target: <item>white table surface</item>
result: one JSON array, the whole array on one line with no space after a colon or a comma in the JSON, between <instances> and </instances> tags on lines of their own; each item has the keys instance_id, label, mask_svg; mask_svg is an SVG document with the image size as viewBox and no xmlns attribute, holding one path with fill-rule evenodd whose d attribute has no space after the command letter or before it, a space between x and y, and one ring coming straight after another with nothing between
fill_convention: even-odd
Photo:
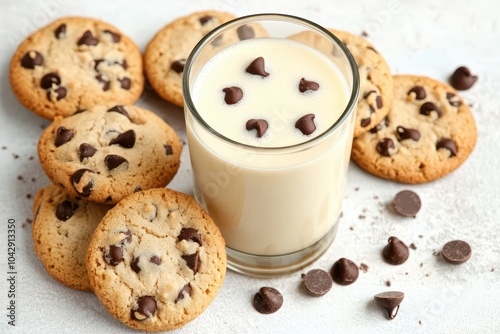
<instances>
[{"instance_id":1,"label":"white table surface","mask_svg":"<svg viewBox=\"0 0 500 334\"><path fill-rule=\"evenodd\" d=\"M156 31L175 18L201 9L220 9L240 15L262 12L279 12L302 16L326 26L347 30L355 33L368 32L370 40L386 58L394 73L412 73L426 75L445 81L457 66L468 65L480 79L473 88L462 94L471 107L477 123L479 136L475 150L464 164L449 176L428 184L409 186L383 180L367 174L351 163L339 234L333 245L311 268L329 269L338 258L344 257L369 266L368 273L361 272L357 282L350 286L335 285L327 295L317 298L307 296L300 289L300 273L273 279L256 279L229 272L218 296L203 314L175 333L500 333L500 113L500 30L498 18L500 4L497 0L415 1L391 0L309 1L262 1L224 0L179 1L153 0L131 1L8 0L0 2L0 146L8 147L0 150L0 333L134 333L107 313L93 294L71 290L52 280L34 254L30 225L25 223L31 216L32 195L49 182L38 163L35 143L48 122L27 111L15 98L8 84L8 64L15 49L27 34L58 17L66 15L96 16L117 26L143 49ZM16 220L16 306L17 316L15 329L7 324L7 220ZM151 89L147 89L137 105L151 109L171 124L185 140L182 110L162 101ZM424 206L416 219L398 217L388 206L395 194L402 189L412 189L421 195ZM252 296L262 286L274 286L284 295L284 306L274 315L260 315L251 305ZM441 257L433 255L446 241L460 238L470 243L474 253L468 262L459 266L448 265ZM381 258L381 250L390 235L396 235L408 244L415 243L417 250L412 250L408 261L400 266L386 265ZM396 320L388 321L373 301L373 295L388 290L401 290L406 295ZM185 148L180 171L169 187L191 194L191 172L188 152ZM393 281L389 289L385 284L386 280Z\"/></svg>"}]
</instances>

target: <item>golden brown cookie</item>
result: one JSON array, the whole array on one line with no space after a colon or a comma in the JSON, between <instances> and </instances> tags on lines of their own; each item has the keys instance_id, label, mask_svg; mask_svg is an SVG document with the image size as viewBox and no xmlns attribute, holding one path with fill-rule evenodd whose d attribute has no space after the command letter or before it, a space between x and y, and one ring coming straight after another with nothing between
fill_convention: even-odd
<instances>
[{"instance_id":1,"label":"golden brown cookie","mask_svg":"<svg viewBox=\"0 0 500 334\"><path fill-rule=\"evenodd\" d=\"M51 181L73 197L81 197L94 202L113 204L132 193L141 190L166 186L175 175L179 167L182 145L178 136L170 126L152 112L135 106L96 106L69 117L63 118L58 117L44 130L39 141L38 150L41 165Z\"/></svg>"},{"instance_id":2,"label":"golden brown cookie","mask_svg":"<svg viewBox=\"0 0 500 334\"><path fill-rule=\"evenodd\" d=\"M472 151L476 143L477 133L475 122L469 107L451 86L430 78L417 76L399 75L394 77L394 103L391 111L383 121L372 130L354 139L352 151L352 159L362 168L372 174L383 178L405 183L422 183L432 181L448 174L460 166L466 159Z\"/></svg>"},{"instance_id":3,"label":"golden brown cookie","mask_svg":"<svg viewBox=\"0 0 500 334\"><path fill-rule=\"evenodd\" d=\"M147 190L131 195L120 202L108 212L96 229L87 251L87 267L91 284L96 294L106 309L116 318L129 327L149 331L162 331L174 329L182 326L202 313L214 299L222 285L226 270L226 256L224 239L214 222L192 197L164 188Z\"/></svg>"},{"instance_id":4,"label":"golden brown cookie","mask_svg":"<svg viewBox=\"0 0 500 334\"><path fill-rule=\"evenodd\" d=\"M10 81L14 94L23 105L40 116L51 120L58 116L67 116L95 105L117 102L125 104L133 104L143 92L144 82L141 52L132 40L123 34L115 27L96 19L77 17L64 17L51 23L32 34L23 41L12 58L10 66Z\"/></svg>"},{"instance_id":5,"label":"golden brown cookie","mask_svg":"<svg viewBox=\"0 0 500 334\"><path fill-rule=\"evenodd\" d=\"M53 184L38 191L35 197L33 208L34 218L32 225L32 234L35 252L49 274L59 282L74 289L92 291L88 277L85 263L87 249L95 228L111 206L93 203L80 199L72 198Z\"/></svg>"}]
</instances>

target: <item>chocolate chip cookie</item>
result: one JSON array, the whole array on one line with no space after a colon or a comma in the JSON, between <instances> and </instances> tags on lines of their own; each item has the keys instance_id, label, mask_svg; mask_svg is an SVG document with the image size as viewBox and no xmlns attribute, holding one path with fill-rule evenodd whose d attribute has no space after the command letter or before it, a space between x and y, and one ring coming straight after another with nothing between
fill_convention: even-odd
<instances>
[{"instance_id":1,"label":"chocolate chip cookie","mask_svg":"<svg viewBox=\"0 0 500 334\"><path fill-rule=\"evenodd\" d=\"M422 183L432 181L448 174L460 166L466 159L472 151L476 143L477 133L475 122L469 107L451 86L430 78L418 76L400 75L394 77L394 103L391 111L377 126L368 132L354 139L352 153L352 159L362 168L373 175L403 183Z\"/></svg>"},{"instance_id":2,"label":"chocolate chip cookie","mask_svg":"<svg viewBox=\"0 0 500 334\"><path fill-rule=\"evenodd\" d=\"M362 37L344 31L332 29L327 29L342 41L352 54L358 66L360 81L360 93L358 101L357 113L354 131L354 137L361 135L377 125L389 112L391 108L393 99L393 82L389 66L381 54L376 50L372 44ZM290 36L289 38L305 43L321 50L333 47L330 45L326 45L323 40L316 37L314 33L306 31Z\"/></svg>"},{"instance_id":3,"label":"chocolate chip cookie","mask_svg":"<svg viewBox=\"0 0 500 334\"><path fill-rule=\"evenodd\" d=\"M170 23L157 33L147 46L144 57L145 71L149 81L157 93L164 99L178 106L183 106L182 83L182 76L186 60L194 47L207 33L223 23L235 18L233 14L217 11L200 11L177 19ZM230 43L250 38L267 36L267 32L258 24L240 26L233 34L227 33L212 42L213 49L222 48Z\"/></svg>"},{"instance_id":4,"label":"chocolate chip cookie","mask_svg":"<svg viewBox=\"0 0 500 334\"><path fill-rule=\"evenodd\" d=\"M131 195L120 202L108 212L96 229L87 251L87 267L91 284L96 294L104 306L113 316L126 325L137 329L149 331L163 331L178 328L192 320L204 311L216 296L224 280L226 269L225 244L220 232L213 221L194 199L184 194L164 188L145 190Z\"/></svg>"},{"instance_id":5,"label":"chocolate chip cookie","mask_svg":"<svg viewBox=\"0 0 500 334\"><path fill-rule=\"evenodd\" d=\"M23 105L40 116L51 120L57 116L68 116L79 110L83 110L99 104L112 103L117 100L124 104L133 104L143 92L144 82L141 52L132 40L119 31L116 27L95 19L79 17L64 17L51 23L32 34L21 43L11 60L10 69L10 81L14 94Z\"/></svg>"},{"instance_id":6,"label":"chocolate chip cookie","mask_svg":"<svg viewBox=\"0 0 500 334\"><path fill-rule=\"evenodd\" d=\"M35 251L48 273L56 280L69 287L80 290L92 291L88 277L85 263L87 249L95 228L111 206L89 202L82 199L72 198L53 184L38 191L35 197L33 206L34 216L32 227L32 234Z\"/></svg>"},{"instance_id":7,"label":"chocolate chip cookie","mask_svg":"<svg viewBox=\"0 0 500 334\"><path fill-rule=\"evenodd\" d=\"M135 106L110 105L106 106L97 106L65 118L58 117L44 130L38 144L38 152L41 164L49 179L70 195L101 203L113 204L130 194L138 191L167 185L175 175L179 167L182 145L175 131L160 118L150 111Z\"/></svg>"}]
</instances>

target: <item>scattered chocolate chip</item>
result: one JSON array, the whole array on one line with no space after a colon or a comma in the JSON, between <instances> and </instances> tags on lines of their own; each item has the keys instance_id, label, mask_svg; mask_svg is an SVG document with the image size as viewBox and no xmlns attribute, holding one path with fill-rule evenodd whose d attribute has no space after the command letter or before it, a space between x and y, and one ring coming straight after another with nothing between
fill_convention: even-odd
<instances>
[{"instance_id":1,"label":"scattered chocolate chip","mask_svg":"<svg viewBox=\"0 0 500 334\"><path fill-rule=\"evenodd\" d=\"M172 61L171 68L172 70L178 73L182 73L184 70L186 62L186 59L180 59L173 62Z\"/></svg>"},{"instance_id":2,"label":"scattered chocolate chip","mask_svg":"<svg viewBox=\"0 0 500 334\"><path fill-rule=\"evenodd\" d=\"M378 142L378 143L376 147L377 152L383 156L390 157L391 155L391 151L390 153L391 148L393 151L395 148L394 142L389 138L385 138Z\"/></svg>"},{"instance_id":3,"label":"scattered chocolate chip","mask_svg":"<svg viewBox=\"0 0 500 334\"><path fill-rule=\"evenodd\" d=\"M82 163L85 158L89 158L93 156L95 154L96 150L93 146L87 143L82 143L79 148L79 155L80 163L81 161Z\"/></svg>"},{"instance_id":4,"label":"scattered chocolate chip","mask_svg":"<svg viewBox=\"0 0 500 334\"><path fill-rule=\"evenodd\" d=\"M418 100L422 100L426 98L426 93L425 89L421 86L415 86L409 90L407 94L410 95L408 94L414 93L415 95L415 99Z\"/></svg>"},{"instance_id":5,"label":"scattered chocolate chip","mask_svg":"<svg viewBox=\"0 0 500 334\"><path fill-rule=\"evenodd\" d=\"M420 137L420 133L418 130L414 129L407 128L400 126L398 126L396 130L397 131L398 139L401 141L408 139L411 139L415 141L419 141Z\"/></svg>"},{"instance_id":6,"label":"scattered chocolate chip","mask_svg":"<svg viewBox=\"0 0 500 334\"><path fill-rule=\"evenodd\" d=\"M52 101L52 96L55 95L55 97L56 101L60 101L62 99L66 97L67 93L67 89L64 87L58 87L53 90L49 90L47 93L47 99Z\"/></svg>"},{"instance_id":7,"label":"scattered chocolate chip","mask_svg":"<svg viewBox=\"0 0 500 334\"><path fill-rule=\"evenodd\" d=\"M376 98L376 103L377 109L381 109L383 106L383 101L381 96L379 94Z\"/></svg>"},{"instance_id":8,"label":"scattered chocolate chip","mask_svg":"<svg viewBox=\"0 0 500 334\"><path fill-rule=\"evenodd\" d=\"M251 39L255 37L255 33L252 27L251 27L247 25L244 25L237 28L237 33L240 40L242 40Z\"/></svg>"},{"instance_id":9,"label":"scattered chocolate chip","mask_svg":"<svg viewBox=\"0 0 500 334\"><path fill-rule=\"evenodd\" d=\"M366 31L362 31L361 36L364 37L369 37L369 35Z\"/></svg>"},{"instance_id":10,"label":"scattered chocolate chip","mask_svg":"<svg viewBox=\"0 0 500 334\"><path fill-rule=\"evenodd\" d=\"M232 87L228 87L223 89L223 91L225 95L224 99L226 103L230 105L238 103L242 98L243 96L243 92L240 87L233 86Z\"/></svg>"},{"instance_id":11,"label":"scattered chocolate chip","mask_svg":"<svg viewBox=\"0 0 500 334\"><path fill-rule=\"evenodd\" d=\"M371 118L369 117L367 118L365 118L361 119L360 124L361 128L362 126L363 128L368 126L371 122Z\"/></svg>"},{"instance_id":12,"label":"scattered chocolate chip","mask_svg":"<svg viewBox=\"0 0 500 334\"><path fill-rule=\"evenodd\" d=\"M303 284L308 294L312 296L322 296L329 292L332 286L332 277L325 271L321 269L314 269L307 272L303 277Z\"/></svg>"},{"instance_id":13,"label":"scattered chocolate chip","mask_svg":"<svg viewBox=\"0 0 500 334\"><path fill-rule=\"evenodd\" d=\"M299 91L303 93L303 92L310 91L317 91L319 88L320 87L318 83L313 81L309 81L302 77L299 83Z\"/></svg>"},{"instance_id":14,"label":"scattered chocolate chip","mask_svg":"<svg viewBox=\"0 0 500 334\"><path fill-rule=\"evenodd\" d=\"M37 66L41 66L43 63L43 56L38 52L33 50L29 50L21 59L21 66L27 69L34 69L36 65Z\"/></svg>"},{"instance_id":15,"label":"scattered chocolate chip","mask_svg":"<svg viewBox=\"0 0 500 334\"><path fill-rule=\"evenodd\" d=\"M422 206L422 202L420 201L420 197L414 192L410 190L403 190L398 192L392 201L392 205L394 208L394 210L402 216L407 217L411 217L415 218L418 212Z\"/></svg>"},{"instance_id":16,"label":"scattered chocolate chip","mask_svg":"<svg viewBox=\"0 0 500 334\"><path fill-rule=\"evenodd\" d=\"M442 247L441 253L444 259L450 263L455 264L461 264L467 261L471 256L472 250L469 244L461 240L455 240L447 243Z\"/></svg>"},{"instance_id":17,"label":"scattered chocolate chip","mask_svg":"<svg viewBox=\"0 0 500 334\"><path fill-rule=\"evenodd\" d=\"M110 141L109 145L113 145L117 144L125 148L132 148L135 144L136 137L135 132L134 130L129 130L123 133L122 133L115 138Z\"/></svg>"},{"instance_id":18,"label":"scattered chocolate chip","mask_svg":"<svg viewBox=\"0 0 500 334\"><path fill-rule=\"evenodd\" d=\"M131 263L130 262L130 266L133 271L138 274L140 273L141 269L139 266L140 257L134 257Z\"/></svg>"},{"instance_id":19,"label":"scattered chocolate chip","mask_svg":"<svg viewBox=\"0 0 500 334\"><path fill-rule=\"evenodd\" d=\"M55 146L58 147L70 141L74 136L74 132L62 126L60 126L56 131Z\"/></svg>"},{"instance_id":20,"label":"scattered chocolate chip","mask_svg":"<svg viewBox=\"0 0 500 334\"><path fill-rule=\"evenodd\" d=\"M247 131L256 130L257 134L257 137L260 138L264 135L268 128L268 124L266 120L262 119L251 119L246 122L246 127Z\"/></svg>"},{"instance_id":21,"label":"scattered chocolate chip","mask_svg":"<svg viewBox=\"0 0 500 334\"><path fill-rule=\"evenodd\" d=\"M51 72L43 76L41 80L41 87L44 89L49 89L53 87L53 85L58 86L61 84L61 80L60 76L56 73Z\"/></svg>"},{"instance_id":22,"label":"scattered chocolate chip","mask_svg":"<svg viewBox=\"0 0 500 334\"><path fill-rule=\"evenodd\" d=\"M417 246L413 243L412 242L409 246L409 248L414 249L412 250L417 250Z\"/></svg>"},{"instance_id":23,"label":"scattered chocolate chip","mask_svg":"<svg viewBox=\"0 0 500 334\"><path fill-rule=\"evenodd\" d=\"M432 111L435 111L439 119L442 115L442 112L440 108L435 105L434 103L430 102L425 102L420 108L420 114L424 115L429 116Z\"/></svg>"},{"instance_id":24,"label":"scattered chocolate chip","mask_svg":"<svg viewBox=\"0 0 500 334\"><path fill-rule=\"evenodd\" d=\"M386 281L386 286L390 287L392 284L393 283L389 280Z\"/></svg>"},{"instance_id":25,"label":"scattered chocolate chip","mask_svg":"<svg viewBox=\"0 0 500 334\"><path fill-rule=\"evenodd\" d=\"M71 203L73 202L66 200L60 203L59 203L56 209L56 216L59 220L66 221L73 216L74 213L78 207L79 206L75 203Z\"/></svg>"},{"instance_id":26,"label":"scattered chocolate chip","mask_svg":"<svg viewBox=\"0 0 500 334\"><path fill-rule=\"evenodd\" d=\"M77 44L78 46L83 45L94 46L98 44L99 40L92 35L92 33L88 30L86 31L85 31L81 38L77 41Z\"/></svg>"},{"instance_id":27,"label":"scattered chocolate chip","mask_svg":"<svg viewBox=\"0 0 500 334\"><path fill-rule=\"evenodd\" d=\"M173 150L171 145L165 144L164 146L166 155L168 156L173 154Z\"/></svg>"},{"instance_id":28,"label":"scattered chocolate chip","mask_svg":"<svg viewBox=\"0 0 500 334\"><path fill-rule=\"evenodd\" d=\"M200 16L199 21L201 25L204 25L214 18L210 15L206 15L201 17Z\"/></svg>"},{"instance_id":29,"label":"scattered chocolate chip","mask_svg":"<svg viewBox=\"0 0 500 334\"><path fill-rule=\"evenodd\" d=\"M407 246L400 240L396 237L390 237L388 240L388 245L385 246L382 253L384 260L388 263L394 265L398 265L404 263L408 259L409 255L409 251Z\"/></svg>"},{"instance_id":30,"label":"scattered chocolate chip","mask_svg":"<svg viewBox=\"0 0 500 334\"><path fill-rule=\"evenodd\" d=\"M462 105L462 102L458 99L457 95L453 93L447 92L446 95L446 97L451 106L458 108ZM457 97L456 99L454 98Z\"/></svg>"},{"instance_id":31,"label":"scattered chocolate chip","mask_svg":"<svg viewBox=\"0 0 500 334\"><path fill-rule=\"evenodd\" d=\"M182 228L177 240L180 241L184 240L191 241L195 242L202 246L202 242L201 238L196 229L192 228Z\"/></svg>"},{"instance_id":32,"label":"scattered chocolate chip","mask_svg":"<svg viewBox=\"0 0 500 334\"><path fill-rule=\"evenodd\" d=\"M128 112L126 111L124 106L122 105L117 105L107 110L107 112L116 112L121 114L125 116L130 119Z\"/></svg>"},{"instance_id":33,"label":"scattered chocolate chip","mask_svg":"<svg viewBox=\"0 0 500 334\"><path fill-rule=\"evenodd\" d=\"M115 266L117 265L124 260L123 257L123 251L121 247L116 245L111 245L108 252L104 254L104 260L110 265Z\"/></svg>"},{"instance_id":34,"label":"scattered chocolate chip","mask_svg":"<svg viewBox=\"0 0 500 334\"><path fill-rule=\"evenodd\" d=\"M331 274L333 279L337 284L344 285L349 285L353 283L357 280L359 274L359 270L355 263L345 258L341 258L332 265Z\"/></svg>"},{"instance_id":35,"label":"scattered chocolate chip","mask_svg":"<svg viewBox=\"0 0 500 334\"><path fill-rule=\"evenodd\" d=\"M256 310L260 313L265 314L270 314L278 311L281 307L283 303L283 297L280 292L276 289L271 287L261 287L255 295L253 299L253 305Z\"/></svg>"},{"instance_id":36,"label":"scattered chocolate chip","mask_svg":"<svg viewBox=\"0 0 500 334\"><path fill-rule=\"evenodd\" d=\"M309 135L313 133L316 129L314 122L315 115L311 113L312 114L307 114L298 119L295 124L295 128L299 129L304 135Z\"/></svg>"},{"instance_id":37,"label":"scattered chocolate chip","mask_svg":"<svg viewBox=\"0 0 500 334\"><path fill-rule=\"evenodd\" d=\"M180 300L184 299L186 295L192 296L192 289L189 283L183 286L185 287L182 288L174 302L176 303Z\"/></svg>"},{"instance_id":38,"label":"scattered chocolate chip","mask_svg":"<svg viewBox=\"0 0 500 334\"><path fill-rule=\"evenodd\" d=\"M446 138L441 138L436 144L436 150L438 150L442 148L444 148L450 151L450 157L456 156L458 151L456 145L456 144L453 140Z\"/></svg>"},{"instance_id":39,"label":"scattered chocolate chip","mask_svg":"<svg viewBox=\"0 0 500 334\"><path fill-rule=\"evenodd\" d=\"M162 259L159 257L155 255L153 255L152 257L151 255L150 262L157 265L158 265L158 266L162 264Z\"/></svg>"},{"instance_id":40,"label":"scattered chocolate chip","mask_svg":"<svg viewBox=\"0 0 500 334\"><path fill-rule=\"evenodd\" d=\"M374 296L375 302L381 307L386 310L388 318L391 320L395 318L398 312L400 305L404 298L404 293L396 291L390 291L388 292L380 293Z\"/></svg>"},{"instance_id":41,"label":"scattered chocolate chip","mask_svg":"<svg viewBox=\"0 0 500 334\"><path fill-rule=\"evenodd\" d=\"M373 128L369 130L372 133L376 133L382 129L388 126L388 121L387 117L384 117L382 121L377 125Z\"/></svg>"},{"instance_id":42,"label":"scattered chocolate chip","mask_svg":"<svg viewBox=\"0 0 500 334\"><path fill-rule=\"evenodd\" d=\"M99 83L100 84L103 91L105 91L109 90L110 86L110 81L107 77L107 76L100 74L99 74L95 76L95 78Z\"/></svg>"},{"instance_id":43,"label":"scattered chocolate chip","mask_svg":"<svg viewBox=\"0 0 500 334\"><path fill-rule=\"evenodd\" d=\"M467 67L462 66L457 68L451 76L450 78L450 82L451 86L458 90L466 90L472 87L477 80L479 78L475 75L472 75L470 71Z\"/></svg>"},{"instance_id":44,"label":"scattered chocolate chip","mask_svg":"<svg viewBox=\"0 0 500 334\"><path fill-rule=\"evenodd\" d=\"M129 90L131 86L131 79L127 77L125 77L121 79L119 78L117 79L120 83L121 88L125 90Z\"/></svg>"},{"instance_id":45,"label":"scattered chocolate chip","mask_svg":"<svg viewBox=\"0 0 500 334\"><path fill-rule=\"evenodd\" d=\"M71 181L76 190L79 195L85 198L90 196L90 194L93 188L94 183L93 180L89 181L83 188L82 186L82 191L77 191L76 187L80 182L83 175L87 172L94 173L92 170L88 169L78 169L71 177Z\"/></svg>"},{"instance_id":46,"label":"scattered chocolate chip","mask_svg":"<svg viewBox=\"0 0 500 334\"><path fill-rule=\"evenodd\" d=\"M112 155L107 155L104 160L105 163L108 168L108 170L112 170L118 167L123 164L128 164L128 162L124 157L117 155Z\"/></svg>"},{"instance_id":47,"label":"scattered chocolate chip","mask_svg":"<svg viewBox=\"0 0 500 334\"><path fill-rule=\"evenodd\" d=\"M186 264L193 272L193 274L196 274L198 272L200 260L199 257L199 253L198 251L194 253L189 255L183 255L182 257L186 263Z\"/></svg>"},{"instance_id":48,"label":"scattered chocolate chip","mask_svg":"<svg viewBox=\"0 0 500 334\"><path fill-rule=\"evenodd\" d=\"M258 75L262 77L266 77L269 76L269 73L265 71L265 61L263 57L258 57L250 63L250 65L246 68L246 72L253 75Z\"/></svg>"},{"instance_id":49,"label":"scattered chocolate chip","mask_svg":"<svg viewBox=\"0 0 500 334\"><path fill-rule=\"evenodd\" d=\"M133 320L143 321L149 318L153 317L157 309L157 306L156 301L153 297L149 296L145 296L138 298L137 304L137 308L132 310L131 312L131 316Z\"/></svg>"},{"instance_id":50,"label":"scattered chocolate chip","mask_svg":"<svg viewBox=\"0 0 500 334\"><path fill-rule=\"evenodd\" d=\"M56 38L59 39L65 38L66 34L67 27L66 24L63 23L56 28L54 32Z\"/></svg>"},{"instance_id":51,"label":"scattered chocolate chip","mask_svg":"<svg viewBox=\"0 0 500 334\"><path fill-rule=\"evenodd\" d=\"M109 30L105 30L102 32L110 35L113 42L114 43L119 43L121 39L121 35L116 33Z\"/></svg>"}]
</instances>

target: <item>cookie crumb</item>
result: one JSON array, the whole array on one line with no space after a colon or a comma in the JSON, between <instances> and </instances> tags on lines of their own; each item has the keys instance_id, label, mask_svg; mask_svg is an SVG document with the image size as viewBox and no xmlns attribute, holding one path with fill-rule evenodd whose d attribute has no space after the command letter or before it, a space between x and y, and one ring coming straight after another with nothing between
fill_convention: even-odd
<instances>
[{"instance_id":1,"label":"cookie crumb","mask_svg":"<svg viewBox=\"0 0 500 334\"><path fill-rule=\"evenodd\" d=\"M423 238L423 235L420 235L417 237L422 238Z\"/></svg>"},{"instance_id":2,"label":"cookie crumb","mask_svg":"<svg viewBox=\"0 0 500 334\"><path fill-rule=\"evenodd\" d=\"M18 159L19 157L19 155L17 154L12 154L12 155L14 159Z\"/></svg>"},{"instance_id":3,"label":"cookie crumb","mask_svg":"<svg viewBox=\"0 0 500 334\"><path fill-rule=\"evenodd\" d=\"M34 160L34 158L35 157L31 156L27 159L30 160Z\"/></svg>"},{"instance_id":4,"label":"cookie crumb","mask_svg":"<svg viewBox=\"0 0 500 334\"><path fill-rule=\"evenodd\" d=\"M360 188L359 187L355 187L354 189L355 191L359 191Z\"/></svg>"},{"instance_id":5,"label":"cookie crumb","mask_svg":"<svg viewBox=\"0 0 500 334\"><path fill-rule=\"evenodd\" d=\"M28 224L32 224L32 220L28 218L26 220L27 225Z\"/></svg>"},{"instance_id":6,"label":"cookie crumb","mask_svg":"<svg viewBox=\"0 0 500 334\"><path fill-rule=\"evenodd\" d=\"M389 280L386 281L386 286L389 287L392 285L392 282Z\"/></svg>"},{"instance_id":7,"label":"cookie crumb","mask_svg":"<svg viewBox=\"0 0 500 334\"><path fill-rule=\"evenodd\" d=\"M7 148L7 146L2 146L2 150L6 150Z\"/></svg>"},{"instance_id":8,"label":"cookie crumb","mask_svg":"<svg viewBox=\"0 0 500 334\"><path fill-rule=\"evenodd\" d=\"M18 175L17 178L19 181L23 181L24 180L22 175Z\"/></svg>"},{"instance_id":9,"label":"cookie crumb","mask_svg":"<svg viewBox=\"0 0 500 334\"><path fill-rule=\"evenodd\" d=\"M359 215L358 218L360 219L364 219L367 217L364 215Z\"/></svg>"},{"instance_id":10,"label":"cookie crumb","mask_svg":"<svg viewBox=\"0 0 500 334\"><path fill-rule=\"evenodd\" d=\"M415 244L413 243L412 242L409 246L411 249L416 250L417 248Z\"/></svg>"},{"instance_id":11,"label":"cookie crumb","mask_svg":"<svg viewBox=\"0 0 500 334\"><path fill-rule=\"evenodd\" d=\"M422 321L420 319L419 321L419 325L422 325Z\"/></svg>"},{"instance_id":12,"label":"cookie crumb","mask_svg":"<svg viewBox=\"0 0 500 334\"><path fill-rule=\"evenodd\" d=\"M32 195L31 194L27 194L26 197L27 199L31 199L32 197Z\"/></svg>"},{"instance_id":13,"label":"cookie crumb","mask_svg":"<svg viewBox=\"0 0 500 334\"><path fill-rule=\"evenodd\" d=\"M492 267L491 272L494 272L495 270L495 268L493 268Z\"/></svg>"},{"instance_id":14,"label":"cookie crumb","mask_svg":"<svg viewBox=\"0 0 500 334\"><path fill-rule=\"evenodd\" d=\"M423 267L423 263L420 263L420 267Z\"/></svg>"},{"instance_id":15,"label":"cookie crumb","mask_svg":"<svg viewBox=\"0 0 500 334\"><path fill-rule=\"evenodd\" d=\"M359 267L359 269L363 271L365 273L367 273L369 268L368 265L367 265L363 263L361 263Z\"/></svg>"},{"instance_id":16,"label":"cookie crumb","mask_svg":"<svg viewBox=\"0 0 500 334\"><path fill-rule=\"evenodd\" d=\"M364 37L369 37L369 35L364 29L361 33L361 36Z\"/></svg>"}]
</instances>

